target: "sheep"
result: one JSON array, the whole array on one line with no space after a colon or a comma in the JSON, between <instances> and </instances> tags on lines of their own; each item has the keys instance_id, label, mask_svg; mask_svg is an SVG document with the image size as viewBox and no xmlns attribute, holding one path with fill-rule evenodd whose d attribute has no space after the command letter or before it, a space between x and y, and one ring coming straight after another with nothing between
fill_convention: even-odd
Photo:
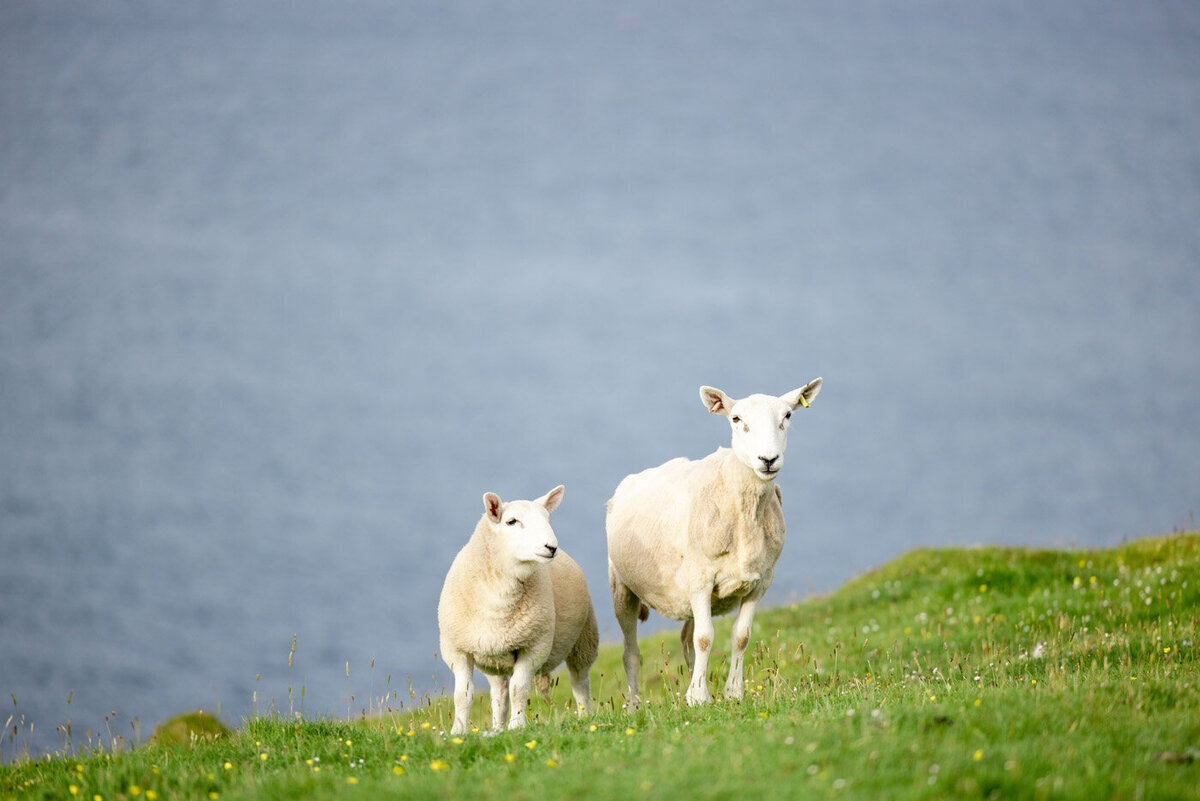
<instances>
[{"instance_id":1,"label":"sheep","mask_svg":"<svg viewBox=\"0 0 1200 801\"><path fill-rule=\"evenodd\" d=\"M639 705L638 675L640 656L637 640L637 622L647 620L649 606L668 618L685 621L681 634L685 660L691 673L686 699L690 706L709 701L706 672L714 635L712 617L738 608L732 631L732 652L725 694L728 699L743 697L743 656L749 640L755 607L773 581L774 567L783 547L785 530L781 491L774 481L782 468L792 410L801 406L807 408L821 389L821 377L804 386L779 397L757 394L736 401L711 386L700 387L700 397L708 411L727 416L732 429L732 448L721 447L700 461L677 458L622 479L608 503L606 523L610 579L614 608L624 639L623 662L627 677L630 709Z\"/></svg>"},{"instance_id":2,"label":"sheep","mask_svg":"<svg viewBox=\"0 0 1200 801\"><path fill-rule=\"evenodd\" d=\"M561 502L565 488L560 485L539 499L504 502L490 491L483 496L485 511L466 545L459 551L446 576L438 606L441 655L454 675L454 717L451 734L462 734L468 730L474 667L486 675L491 688L492 730L502 730L511 699L510 729L523 727L532 681L536 673L540 681L565 660L579 714L591 713L589 670L598 653L598 627L585 577L579 565L559 547L548 516Z\"/></svg>"}]
</instances>

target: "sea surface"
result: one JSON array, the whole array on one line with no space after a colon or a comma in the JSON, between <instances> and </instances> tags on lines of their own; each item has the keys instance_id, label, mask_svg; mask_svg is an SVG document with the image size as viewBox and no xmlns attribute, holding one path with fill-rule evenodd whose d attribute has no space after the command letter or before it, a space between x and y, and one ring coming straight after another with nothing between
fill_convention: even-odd
<instances>
[{"instance_id":1,"label":"sea surface","mask_svg":"<svg viewBox=\"0 0 1200 801\"><path fill-rule=\"evenodd\" d=\"M637 2L208 0L204 2L9 0L0 5L0 697L12 705L0 759L60 746L69 721L73 742L144 739L162 718L201 706L232 723L273 708L344 717L440 691L450 676L437 660L436 602L445 570L481 515L483 492L530 499L565 483L565 502L552 517L561 545L584 566L606 641L618 638L607 590L603 505L622 476L677 456L701 457L729 440L727 424L702 408L697 387L781 394L822 375L821 397L795 418L781 485L789 536L767 604L819 594L913 547L976 543L1096 547L1194 525L1200 498L1200 4L1178 1Z\"/></svg>"}]
</instances>

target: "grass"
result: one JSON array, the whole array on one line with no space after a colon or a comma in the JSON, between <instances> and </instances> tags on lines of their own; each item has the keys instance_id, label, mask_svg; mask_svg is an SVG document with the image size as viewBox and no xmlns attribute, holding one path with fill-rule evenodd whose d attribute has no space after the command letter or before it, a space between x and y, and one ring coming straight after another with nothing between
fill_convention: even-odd
<instances>
[{"instance_id":1,"label":"grass","mask_svg":"<svg viewBox=\"0 0 1200 801\"><path fill-rule=\"evenodd\" d=\"M981 798L1200 798L1200 674L1197 670L1197 625L1200 614L1200 536L1193 532L1136 541L1112 550L1056 551L997 548L920 550L854 580L831 595L759 613L748 659L746 699L692 709L681 701L686 684L677 636L642 639L644 707L632 714L620 708L624 681L618 646L606 646L592 672L594 715L577 721L564 679L548 699L534 698L525 731L450 738L451 703L444 697L409 713L350 721L259 718L226 736L185 745L148 744L133 750L98 750L0 766L0 800L38 798L122 799L460 797L544 798L739 797L870 799ZM724 681L724 658L715 653L709 688L719 693ZM472 710L474 723L490 721L485 694ZM717 647L727 647L729 619L723 620Z\"/></svg>"}]
</instances>

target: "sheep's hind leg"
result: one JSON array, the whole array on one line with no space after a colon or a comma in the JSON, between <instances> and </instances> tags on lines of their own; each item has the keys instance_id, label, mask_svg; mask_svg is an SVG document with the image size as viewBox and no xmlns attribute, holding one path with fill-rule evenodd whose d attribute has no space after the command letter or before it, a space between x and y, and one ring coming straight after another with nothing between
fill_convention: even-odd
<instances>
[{"instance_id":1,"label":"sheep's hind leg","mask_svg":"<svg viewBox=\"0 0 1200 801\"><path fill-rule=\"evenodd\" d=\"M753 618L758 600L743 599L732 627L732 648L729 673L725 689L725 698L738 699L742 698L744 689L743 668L743 658L750 638Z\"/></svg>"},{"instance_id":2,"label":"sheep's hind leg","mask_svg":"<svg viewBox=\"0 0 1200 801\"><path fill-rule=\"evenodd\" d=\"M694 623L692 618L688 618L684 623L682 628L680 637L683 650L683 655L689 674L693 668L695 660L695 652L693 640L693 633Z\"/></svg>"},{"instance_id":3,"label":"sheep's hind leg","mask_svg":"<svg viewBox=\"0 0 1200 801\"><path fill-rule=\"evenodd\" d=\"M591 713L590 696L590 678L587 666L580 670L568 664L568 671L578 716L582 717Z\"/></svg>"},{"instance_id":4,"label":"sheep's hind leg","mask_svg":"<svg viewBox=\"0 0 1200 801\"><path fill-rule=\"evenodd\" d=\"M628 694L627 708L631 710L638 708L640 701L638 680L641 660L637 637L637 629L642 603L618 578L610 560L609 571L615 614L623 636L623 663L627 678Z\"/></svg>"},{"instance_id":5,"label":"sheep's hind leg","mask_svg":"<svg viewBox=\"0 0 1200 801\"><path fill-rule=\"evenodd\" d=\"M492 732L498 732L504 729L509 707L509 682L507 677L496 675L487 675L490 689L492 716Z\"/></svg>"},{"instance_id":6,"label":"sheep's hind leg","mask_svg":"<svg viewBox=\"0 0 1200 801\"><path fill-rule=\"evenodd\" d=\"M577 712L580 717L591 713L590 694L590 669L596 658L598 650L599 633L593 610L589 615L574 647L566 660L573 696L576 703Z\"/></svg>"},{"instance_id":7,"label":"sheep's hind leg","mask_svg":"<svg viewBox=\"0 0 1200 801\"><path fill-rule=\"evenodd\" d=\"M690 706L709 702L706 676L710 652L713 644L715 633L711 615L711 591L706 589L692 598L691 603L693 614L693 639L695 650L695 661L692 669L689 687L685 697Z\"/></svg>"}]
</instances>

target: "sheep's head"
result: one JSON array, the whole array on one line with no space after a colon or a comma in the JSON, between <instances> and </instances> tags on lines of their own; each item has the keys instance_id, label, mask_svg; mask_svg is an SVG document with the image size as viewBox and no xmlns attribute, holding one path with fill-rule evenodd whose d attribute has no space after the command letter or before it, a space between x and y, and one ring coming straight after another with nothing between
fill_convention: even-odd
<instances>
[{"instance_id":1,"label":"sheep's head","mask_svg":"<svg viewBox=\"0 0 1200 801\"><path fill-rule=\"evenodd\" d=\"M564 487L560 485L542 497L532 501L522 500L504 502L494 493L486 493L483 497L486 517L494 535L493 546L507 555L514 563L530 565L548 562L554 557L558 549L557 539L549 521L549 515L560 503L564 493Z\"/></svg>"},{"instance_id":2,"label":"sheep's head","mask_svg":"<svg viewBox=\"0 0 1200 801\"><path fill-rule=\"evenodd\" d=\"M779 397L755 394L739 400L731 399L721 390L706 386L700 389L701 400L710 412L723 414L729 419L732 431L732 449L737 459L765 482L774 479L782 469L792 411L798 407L807 407L820 391L822 379L818 378L802 387Z\"/></svg>"}]
</instances>

